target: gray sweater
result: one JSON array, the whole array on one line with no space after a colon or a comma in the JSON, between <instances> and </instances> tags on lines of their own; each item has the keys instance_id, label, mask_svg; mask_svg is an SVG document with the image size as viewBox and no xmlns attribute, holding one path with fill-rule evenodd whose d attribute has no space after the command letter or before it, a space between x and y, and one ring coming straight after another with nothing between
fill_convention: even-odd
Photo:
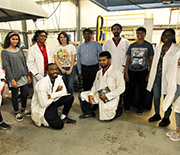
<instances>
[{"instance_id":1,"label":"gray sweater","mask_svg":"<svg viewBox=\"0 0 180 155\"><path fill-rule=\"evenodd\" d=\"M6 73L6 77L9 83L13 79L15 79L16 83L18 81L24 76L28 77L28 69L26 63L25 57L23 51L21 49L17 48L16 51L11 51L10 49L6 49L2 50L2 51L1 55L3 68L5 69Z\"/></svg>"}]
</instances>

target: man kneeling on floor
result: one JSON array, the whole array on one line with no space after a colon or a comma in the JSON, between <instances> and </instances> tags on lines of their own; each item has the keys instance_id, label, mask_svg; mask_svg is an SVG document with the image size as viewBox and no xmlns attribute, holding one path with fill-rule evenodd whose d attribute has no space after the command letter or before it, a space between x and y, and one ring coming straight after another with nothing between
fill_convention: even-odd
<instances>
[{"instance_id":1,"label":"man kneeling on floor","mask_svg":"<svg viewBox=\"0 0 180 155\"><path fill-rule=\"evenodd\" d=\"M71 108L74 99L72 95L68 95L67 92L65 85L61 77L61 76L58 75L59 73L57 66L55 63L51 63L47 65L47 76L42 79L36 84L35 89L32 100L31 106L31 110L32 114L31 115L32 119L38 127L39 126L43 125L45 126L49 126L55 129L62 129L64 125L64 123L75 123L76 121L69 118L67 116ZM59 117L58 112L58 108L63 105L64 105L62 112L61 117Z\"/></svg>"},{"instance_id":2,"label":"man kneeling on floor","mask_svg":"<svg viewBox=\"0 0 180 155\"><path fill-rule=\"evenodd\" d=\"M84 118L95 117L95 114L92 108L93 103L94 104L99 104L99 112L100 120L109 121L110 121L120 116L116 114L117 106L118 106L119 96L123 93L125 89L125 85L123 76L121 72L113 67L111 64L111 55L108 51L104 51L99 54L99 62L100 64L102 69L101 69L97 72L95 80L93 84L93 86L90 91L86 91L81 93L80 96L80 101L81 107L83 114L78 117L80 118Z\"/></svg>"}]
</instances>

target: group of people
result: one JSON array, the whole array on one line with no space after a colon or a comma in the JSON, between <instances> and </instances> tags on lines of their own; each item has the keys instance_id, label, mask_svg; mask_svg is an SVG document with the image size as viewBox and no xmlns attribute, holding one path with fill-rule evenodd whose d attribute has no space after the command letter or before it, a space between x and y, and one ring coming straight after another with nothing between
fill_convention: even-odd
<instances>
[{"instance_id":1,"label":"group of people","mask_svg":"<svg viewBox=\"0 0 180 155\"><path fill-rule=\"evenodd\" d=\"M91 40L92 32L90 29L84 29L83 34L85 41L78 48L77 53L75 47L69 43L69 36L65 31L58 34L59 45L55 48L54 53L45 43L48 35L46 31L42 30L36 31L34 38L35 44L29 48L27 61L20 46L20 35L14 32L9 32L5 39L1 56L2 58L2 65L5 71L7 83L12 94L12 103L16 120L23 121L23 115L31 116L32 120L39 126L43 125L62 130L64 123L75 123L77 120L69 119L68 114L74 101L73 92L73 84L76 71L76 67L75 63L77 54L77 69L79 74L79 78L83 78L83 87L84 91L80 93L79 97L81 109L83 114L78 117L82 119L96 116L94 112L99 104L99 119L103 121L111 121L122 115L122 98L124 98L124 106L125 112L129 112L131 109L135 92L137 89L139 96L139 101L137 105L137 114L141 115L144 110L146 90L153 91L154 99L155 114L149 120L149 122L160 121L159 126L166 126L170 124L171 104L175 102L174 108L176 113L176 120L177 128L175 132L167 133L171 140L180 140L180 104L179 100L180 92L180 77L178 74L180 67L180 47L176 45L175 32L173 29L167 29L162 33L161 40L162 44L157 47L154 52L153 45L145 40L146 30L144 27L140 27L136 30L137 42L130 44L129 41L121 36L122 26L116 23L110 28L113 34L113 38L106 41L102 47L98 42ZM32 72L32 76L34 92L31 104L31 113L26 110L28 84L32 82L28 72ZM163 103L164 116L162 120L160 114L160 104L161 94L164 98ZM18 93L19 89L21 96L21 108L19 111L18 100ZM62 115L59 116L58 108L63 105ZM9 125L3 122L0 114L0 126ZM4 76L1 81L5 81Z\"/></svg>"}]
</instances>

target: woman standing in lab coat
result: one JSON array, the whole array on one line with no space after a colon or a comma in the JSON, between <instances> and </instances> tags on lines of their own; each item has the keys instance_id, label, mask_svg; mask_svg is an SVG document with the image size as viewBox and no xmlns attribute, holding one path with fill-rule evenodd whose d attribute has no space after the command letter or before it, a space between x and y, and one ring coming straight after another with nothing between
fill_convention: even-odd
<instances>
[{"instance_id":1,"label":"woman standing in lab coat","mask_svg":"<svg viewBox=\"0 0 180 155\"><path fill-rule=\"evenodd\" d=\"M172 63L171 64L168 69L167 73L164 79L167 83L166 96L164 100L163 99L162 107L165 112L171 105L174 99L174 104L173 109L175 113L176 123L176 130L170 131L166 133L166 136L168 136L170 140L175 141L180 141L180 49L176 54L171 60Z\"/></svg>"},{"instance_id":2,"label":"woman standing in lab coat","mask_svg":"<svg viewBox=\"0 0 180 155\"><path fill-rule=\"evenodd\" d=\"M46 31L42 30L37 30L35 34L36 36L35 38L37 39L35 44L29 48L28 54L27 63L29 69L32 73L33 77L33 88L36 84L36 83L46 75L46 68L47 64L53 62L53 54L51 49L45 44L47 37L48 33Z\"/></svg>"},{"instance_id":3,"label":"woman standing in lab coat","mask_svg":"<svg viewBox=\"0 0 180 155\"><path fill-rule=\"evenodd\" d=\"M169 66L172 62L171 60L172 58L176 53L176 52L180 50L180 47L174 43L176 43L175 35L175 31L173 29L169 28L165 30L164 31L162 34L161 40L164 44L157 47L155 51L155 54L153 60L149 78L147 89L149 92L153 88L154 97L154 101L155 113L150 119L149 117L149 122L153 122L161 120L160 111L160 101L161 95L165 95L166 93L167 83L164 79L167 73ZM171 106L170 106L165 113L163 118L159 125L160 126L164 127L170 124L170 120L169 119L171 112Z\"/></svg>"}]
</instances>

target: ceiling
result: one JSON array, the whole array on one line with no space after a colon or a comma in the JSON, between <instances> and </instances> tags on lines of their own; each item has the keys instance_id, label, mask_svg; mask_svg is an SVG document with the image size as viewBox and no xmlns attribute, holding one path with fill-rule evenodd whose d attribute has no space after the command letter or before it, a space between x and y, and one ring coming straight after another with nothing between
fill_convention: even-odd
<instances>
[{"instance_id":1,"label":"ceiling","mask_svg":"<svg viewBox=\"0 0 180 155\"><path fill-rule=\"evenodd\" d=\"M116 11L133 10L143 9L158 8L175 7L180 7L180 0L90 0L91 2L95 2L94 3L108 11Z\"/></svg>"},{"instance_id":2,"label":"ceiling","mask_svg":"<svg viewBox=\"0 0 180 155\"><path fill-rule=\"evenodd\" d=\"M32 0L0 0L0 22L5 22L10 21L21 20L32 19L36 20L38 18L43 18L48 17L48 14L39 6Z\"/></svg>"}]
</instances>

